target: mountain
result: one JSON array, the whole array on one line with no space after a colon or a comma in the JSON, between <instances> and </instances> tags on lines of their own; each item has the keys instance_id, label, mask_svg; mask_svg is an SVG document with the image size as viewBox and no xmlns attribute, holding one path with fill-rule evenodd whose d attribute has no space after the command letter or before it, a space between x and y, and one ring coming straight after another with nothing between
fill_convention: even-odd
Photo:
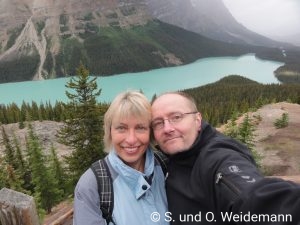
<instances>
[{"instance_id":1,"label":"mountain","mask_svg":"<svg viewBox=\"0 0 300 225\"><path fill-rule=\"evenodd\" d=\"M288 41L290 43L292 43L297 46L300 47L300 32L299 32L295 34L285 35L287 34L276 34L278 35L275 37L273 37L277 39L275 40Z\"/></svg>"},{"instance_id":2,"label":"mountain","mask_svg":"<svg viewBox=\"0 0 300 225\"><path fill-rule=\"evenodd\" d=\"M99 28L112 27L119 27L123 29L127 29L131 26L144 25L151 19L144 11L144 6L137 1L128 3L115 0L72 0L68 1L54 0L16 0L10 1L6 0L2 0L0 13L1 19L0 34L1 46L0 65L2 82L16 81L36 79L45 79L70 74L74 74L74 70L70 71L69 68L75 65L69 65L70 60L77 66L79 60L74 58L82 58L82 53L78 54L78 50L87 37L97 33Z\"/></svg>"},{"instance_id":3,"label":"mountain","mask_svg":"<svg viewBox=\"0 0 300 225\"><path fill-rule=\"evenodd\" d=\"M80 61L84 63L92 74L99 75L109 75L121 73L143 71L162 67L178 65L189 63L203 57L237 55L254 52L265 58L270 57L275 60L286 61L279 49L257 48L253 45L275 46L279 44L248 31L234 20L224 5L221 0L167 0L161 1L153 0L25 0L0 0L0 83L33 80L47 79L66 76L75 74Z\"/></svg>"},{"instance_id":4,"label":"mountain","mask_svg":"<svg viewBox=\"0 0 300 225\"><path fill-rule=\"evenodd\" d=\"M157 0L146 0L148 5L148 9L152 16L164 22L178 26L190 31L192 31L212 39L226 42L235 43L257 45L272 47L277 47L284 44L272 40L249 30L235 20L224 4L222 0L164 0L165 1Z\"/></svg>"}]
</instances>

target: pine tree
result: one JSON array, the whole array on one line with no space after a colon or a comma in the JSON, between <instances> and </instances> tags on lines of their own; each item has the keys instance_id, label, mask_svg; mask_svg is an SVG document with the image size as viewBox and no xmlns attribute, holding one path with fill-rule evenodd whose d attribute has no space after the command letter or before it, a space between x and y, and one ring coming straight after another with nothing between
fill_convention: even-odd
<instances>
[{"instance_id":1,"label":"pine tree","mask_svg":"<svg viewBox=\"0 0 300 225\"><path fill-rule=\"evenodd\" d=\"M68 113L66 121L65 119L65 124L58 133L60 142L74 149L70 155L66 156L66 160L72 181L75 184L82 173L95 161L100 158L104 157L103 146L102 142L103 134L101 113L96 101L96 97L100 95L101 91L97 89L96 77L92 79L89 75L89 71L81 64L77 70L77 76L70 79L66 86L71 91L66 91L66 94L70 101L70 102L66 107Z\"/></svg>"},{"instance_id":2,"label":"pine tree","mask_svg":"<svg viewBox=\"0 0 300 225\"><path fill-rule=\"evenodd\" d=\"M15 150L3 126L2 128L2 132L3 142L5 146L4 157L0 159L1 163L0 186L7 187L15 190L18 191L24 192L24 190L22 187L23 181L20 174L22 174L18 170L18 163L16 159L16 155Z\"/></svg>"},{"instance_id":3,"label":"pine tree","mask_svg":"<svg viewBox=\"0 0 300 225\"><path fill-rule=\"evenodd\" d=\"M254 145L254 140L255 134L254 136L255 128L251 119L250 119L248 114L245 115L243 120L242 123L238 124L236 123L237 117L237 113L233 113L231 119L225 128L224 134L238 140L243 143L248 147L252 154L256 163L260 168L261 166L261 157L259 153L254 149L255 143Z\"/></svg>"},{"instance_id":4,"label":"pine tree","mask_svg":"<svg viewBox=\"0 0 300 225\"><path fill-rule=\"evenodd\" d=\"M23 156L22 153L20 146L20 144L16 135L14 133L13 135L13 142L15 150L15 154L16 168L17 169L21 171L24 171L26 167L25 161Z\"/></svg>"},{"instance_id":5,"label":"pine tree","mask_svg":"<svg viewBox=\"0 0 300 225\"><path fill-rule=\"evenodd\" d=\"M244 117L243 121L240 125L238 134L239 132L238 138L239 140L247 145L249 149L253 149L254 145L254 133L255 129L253 124L252 123L251 119L250 119L248 114L247 113Z\"/></svg>"},{"instance_id":6,"label":"pine tree","mask_svg":"<svg viewBox=\"0 0 300 225\"><path fill-rule=\"evenodd\" d=\"M15 155L15 151L6 132L6 131L2 125L2 133L3 143L5 147L5 151L4 149L5 155L5 159L6 163L10 165L14 168L16 168Z\"/></svg>"},{"instance_id":7,"label":"pine tree","mask_svg":"<svg viewBox=\"0 0 300 225\"><path fill-rule=\"evenodd\" d=\"M31 112L31 117L33 121L41 120L40 117L39 108L36 102L34 101L32 101Z\"/></svg>"},{"instance_id":8,"label":"pine tree","mask_svg":"<svg viewBox=\"0 0 300 225\"><path fill-rule=\"evenodd\" d=\"M58 188L63 191L64 196L65 195L69 193L69 190L71 193L71 188L68 187L68 181L66 173L65 174L64 169L58 157L55 149L52 143L50 150L51 152L49 163L49 165L50 173L53 174L53 175L57 181ZM72 190L73 192L73 189Z\"/></svg>"},{"instance_id":9,"label":"pine tree","mask_svg":"<svg viewBox=\"0 0 300 225\"><path fill-rule=\"evenodd\" d=\"M6 183L7 181L6 187L8 187L13 190L25 193L26 192L23 188L23 181L16 170L14 169L12 165L8 164L7 163L4 169L5 169L6 179Z\"/></svg>"},{"instance_id":10,"label":"pine tree","mask_svg":"<svg viewBox=\"0 0 300 225\"><path fill-rule=\"evenodd\" d=\"M0 154L0 190L4 187L5 187L7 182L6 181L6 176L7 178L5 171L5 162L2 156Z\"/></svg>"},{"instance_id":11,"label":"pine tree","mask_svg":"<svg viewBox=\"0 0 300 225\"><path fill-rule=\"evenodd\" d=\"M283 128L288 126L289 118L288 113L283 113L281 116L281 118L275 120L274 125L277 129Z\"/></svg>"},{"instance_id":12,"label":"pine tree","mask_svg":"<svg viewBox=\"0 0 300 225\"><path fill-rule=\"evenodd\" d=\"M224 134L233 138L237 138L238 136L239 130L236 122L238 114L235 112L234 112L231 117L230 121L226 124Z\"/></svg>"},{"instance_id":13,"label":"pine tree","mask_svg":"<svg viewBox=\"0 0 300 225\"><path fill-rule=\"evenodd\" d=\"M237 138L239 140L244 143L245 143L252 153L257 165L261 168L261 155L254 149L255 143L254 145L254 140L255 134L254 136L255 128L251 119L250 119L248 114L246 114L242 122L239 127L239 134Z\"/></svg>"},{"instance_id":14,"label":"pine tree","mask_svg":"<svg viewBox=\"0 0 300 225\"><path fill-rule=\"evenodd\" d=\"M48 165L46 165L46 158L44 154L40 144L38 138L34 132L30 123L29 125L29 135L27 139L27 147L28 159L30 167L32 174L32 182L34 186L34 196L37 201L38 206L50 213L53 206L61 200L62 191L58 189L57 181L53 175L50 171Z\"/></svg>"},{"instance_id":15,"label":"pine tree","mask_svg":"<svg viewBox=\"0 0 300 225\"><path fill-rule=\"evenodd\" d=\"M16 158L15 158L17 166L16 165L16 169L20 175L20 176L23 180L23 184L22 187L26 190L30 191L31 193L33 190L33 186L31 182L31 172L28 164L22 153L22 151L18 139L14 133L13 138L13 142L15 150Z\"/></svg>"}]
</instances>

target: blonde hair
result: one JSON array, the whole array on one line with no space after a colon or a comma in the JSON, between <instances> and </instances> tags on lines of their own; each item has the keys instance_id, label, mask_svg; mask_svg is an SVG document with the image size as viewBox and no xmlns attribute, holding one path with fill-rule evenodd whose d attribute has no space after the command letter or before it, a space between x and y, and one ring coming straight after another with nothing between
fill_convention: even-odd
<instances>
[{"instance_id":1,"label":"blonde hair","mask_svg":"<svg viewBox=\"0 0 300 225\"><path fill-rule=\"evenodd\" d=\"M137 117L141 117L147 119L149 122L149 127L151 120L151 105L145 95L138 91L126 91L117 95L110 105L104 116L104 147L105 152L109 152L112 148L111 128L113 119L127 118L132 116Z\"/></svg>"}]
</instances>

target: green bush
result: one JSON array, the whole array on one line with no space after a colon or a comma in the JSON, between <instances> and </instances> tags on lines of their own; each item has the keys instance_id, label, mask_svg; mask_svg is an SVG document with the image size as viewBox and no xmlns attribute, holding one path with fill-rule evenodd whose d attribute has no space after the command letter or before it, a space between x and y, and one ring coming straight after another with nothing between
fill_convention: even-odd
<instances>
[{"instance_id":1,"label":"green bush","mask_svg":"<svg viewBox=\"0 0 300 225\"><path fill-rule=\"evenodd\" d=\"M289 119L288 114L289 113L283 113L281 117L281 118L275 120L274 125L277 129L283 128L288 126Z\"/></svg>"}]
</instances>

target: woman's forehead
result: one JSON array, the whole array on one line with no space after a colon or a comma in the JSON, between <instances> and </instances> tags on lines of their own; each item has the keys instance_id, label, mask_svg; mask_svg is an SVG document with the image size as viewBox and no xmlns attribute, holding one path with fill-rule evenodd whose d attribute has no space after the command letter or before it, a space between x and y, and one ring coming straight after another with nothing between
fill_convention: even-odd
<instances>
[{"instance_id":1,"label":"woman's forehead","mask_svg":"<svg viewBox=\"0 0 300 225\"><path fill-rule=\"evenodd\" d=\"M131 121L142 122L144 123L150 121L150 115L146 114L134 113L121 113L123 114L115 115L113 118L113 122L119 123L123 123L126 122L126 123Z\"/></svg>"}]
</instances>

